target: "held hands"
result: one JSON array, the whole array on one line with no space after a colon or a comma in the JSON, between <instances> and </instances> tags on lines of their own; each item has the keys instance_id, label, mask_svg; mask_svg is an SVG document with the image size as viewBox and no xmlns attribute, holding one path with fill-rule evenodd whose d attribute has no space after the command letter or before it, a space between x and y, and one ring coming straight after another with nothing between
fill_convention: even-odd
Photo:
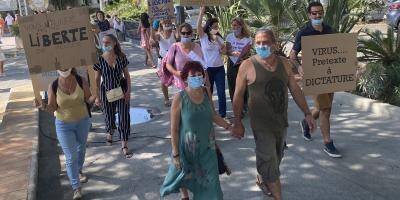
<instances>
[{"instance_id":1,"label":"held hands","mask_svg":"<svg viewBox=\"0 0 400 200\"><path fill-rule=\"evenodd\" d=\"M311 114L306 114L305 119L309 127L311 132L314 132L316 129L316 124L315 120L312 116Z\"/></svg>"},{"instance_id":2,"label":"held hands","mask_svg":"<svg viewBox=\"0 0 400 200\"><path fill-rule=\"evenodd\" d=\"M230 131L231 131L232 136L238 139L240 139L244 137L244 133L245 131L244 127L242 123L236 123Z\"/></svg>"},{"instance_id":3,"label":"held hands","mask_svg":"<svg viewBox=\"0 0 400 200\"><path fill-rule=\"evenodd\" d=\"M44 106L45 103L42 99L38 101L35 97L33 104L36 108L41 109L41 110L44 109L45 105Z\"/></svg>"},{"instance_id":4,"label":"held hands","mask_svg":"<svg viewBox=\"0 0 400 200\"><path fill-rule=\"evenodd\" d=\"M96 97L95 101L95 105L100 107L102 103L99 97Z\"/></svg>"}]
</instances>

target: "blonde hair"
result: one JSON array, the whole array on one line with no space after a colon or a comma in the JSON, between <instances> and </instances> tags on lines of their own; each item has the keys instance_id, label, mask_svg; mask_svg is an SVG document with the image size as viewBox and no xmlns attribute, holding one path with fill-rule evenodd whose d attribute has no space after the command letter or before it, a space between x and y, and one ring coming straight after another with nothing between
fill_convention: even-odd
<instances>
[{"instance_id":1,"label":"blonde hair","mask_svg":"<svg viewBox=\"0 0 400 200\"><path fill-rule=\"evenodd\" d=\"M242 36L247 37L251 37L251 33L249 28L248 26L242 18L238 17L237 17L233 19L231 23L236 22L240 24L242 28L242 33L241 31Z\"/></svg>"}]
</instances>

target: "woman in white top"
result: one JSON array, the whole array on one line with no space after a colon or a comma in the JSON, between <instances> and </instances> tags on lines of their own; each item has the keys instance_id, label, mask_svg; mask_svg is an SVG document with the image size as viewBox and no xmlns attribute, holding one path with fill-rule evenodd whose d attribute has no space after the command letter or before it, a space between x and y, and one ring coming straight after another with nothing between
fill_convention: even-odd
<instances>
[{"instance_id":1,"label":"woman in white top","mask_svg":"<svg viewBox=\"0 0 400 200\"><path fill-rule=\"evenodd\" d=\"M226 47L223 39L219 31L219 24L218 19L214 18L208 19L203 27L202 24L202 20L204 15L205 9L204 5L200 9L200 14L197 23L197 28L204 57L205 62L207 66L207 70L210 86L211 94L213 93L214 81L216 86L218 98L219 109L219 114L222 118L226 118L226 105L225 82L225 74L224 63L222 58L222 54L226 54Z\"/></svg>"},{"instance_id":2,"label":"woman in white top","mask_svg":"<svg viewBox=\"0 0 400 200\"><path fill-rule=\"evenodd\" d=\"M242 18L233 19L231 24L233 33L228 34L226 38L229 58L228 60L227 73L228 84L230 97L233 103L233 96L235 91L236 79L238 73L239 67L243 60L247 59L250 55L250 52L252 44L251 34L248 27ZM247 89L244 101L244 105L247 105Z\"/></svg>"},{"instance_id":3,"label":"woman in white top","mask_svg":"<svg viewBox=\"0 0 400 200\"><path fill-rule=\"evenodd\" d=\"M156 32L152 30L151 33L151 39L152 39L151 43L153 43L157 42L159 45L160 50L159 51L159 56L157 66L161 68L161 63L163 58L167 55L168 51L169 48L176 42L175 31L173 31L173 27L172 23L170 19L160 20L160 24L158 31L159 32ZM163 93L164 97L164 105L168 107L172 104L171 103L169 99L168 88L168 87L161 83L161 89Z\"/></svg>"}]
</instances>

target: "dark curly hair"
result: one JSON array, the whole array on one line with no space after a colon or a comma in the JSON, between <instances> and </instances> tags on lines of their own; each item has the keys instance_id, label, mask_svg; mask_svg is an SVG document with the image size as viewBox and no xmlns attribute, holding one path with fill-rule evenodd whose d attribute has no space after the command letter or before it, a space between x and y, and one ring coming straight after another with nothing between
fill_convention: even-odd
<instances>
[{"instance_id":1,"label":"dark curly hair","mask_svg":"<svg viewBox=\"0 0 400 200\"><path fill-rule=\"evenodd\" d=\"M183 68L181 73L181 77L183 81L186 81L188 77L190 72L192 73L201 72L203 76L204 77L205 77L205 73L203 67L201 63L197 61L190 61L186 62Z\"/></svg>"}]
</instances>

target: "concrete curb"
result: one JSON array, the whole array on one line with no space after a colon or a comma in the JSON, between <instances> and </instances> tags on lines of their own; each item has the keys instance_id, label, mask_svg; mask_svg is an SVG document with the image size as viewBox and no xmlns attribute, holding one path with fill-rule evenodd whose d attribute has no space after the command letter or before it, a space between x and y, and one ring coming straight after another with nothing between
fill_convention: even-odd
<instances>
[{"instance_id":1,"label":"concrete curb","mask_svg":"<svg viewBox=\"0 0 400 200\"><path fill-rule=\"evenodd\" d=\"M399 118L400 120L400 107L381 102L381 101L371 99L345 92L336 92L335 95L334 101L337 103L353 106L355 108L361 111L370 112L378 116L378 117L391 118Z\"/></svg>"},{"instance_id":2,"label":"concrete curb","mask_svg":"<svg viewBox=\"0 0 400 200\"><path fill-rule=\"evenodd\" d=\"M38 164L39 144L39 125L39 121L37 125L36 130L32 130L36 133L34 137L32 138L33 142L31 155L30 168L28 182L27 196L27 200L36 200L38 173ZM34 111L36 112L37 120L39 119L39 114L38 110Z\"/></svg>"},{"instance_id":3,"label":"concrete curb","mask_svg":"<svg viewBox=\"0 0 400 200\"><path fill-rule=\"evenodd\" d=\"M26 199L29 200L36 200L38 173L38 165L39 143L38 138L39 130L39 114L38 109L31 108L33 109L33 116L36 116L29 120L36 120L36 124L32 127L31 126L31 130L33 134L29 136L32 141L32 149L30 154L31 156L29 164L28 163L29 169L27 178ZM7 110L12 109L16 109L14 108L10 108L11 103L15 103L17 100L17 102L21 99L15 99L11 100L11 98L15 98L13 94L16 93L21 92L15 88L11 88L9 98L5 106L6 107L5 111L4 120L7 116ZM33 95L33 90L31 96L26 97L25 96L23 101L29 101L30 97L32 99L32 103L34 98ZM5 127L5 124L1 124L4 125Z\"/></svg>"}]
</instances>

